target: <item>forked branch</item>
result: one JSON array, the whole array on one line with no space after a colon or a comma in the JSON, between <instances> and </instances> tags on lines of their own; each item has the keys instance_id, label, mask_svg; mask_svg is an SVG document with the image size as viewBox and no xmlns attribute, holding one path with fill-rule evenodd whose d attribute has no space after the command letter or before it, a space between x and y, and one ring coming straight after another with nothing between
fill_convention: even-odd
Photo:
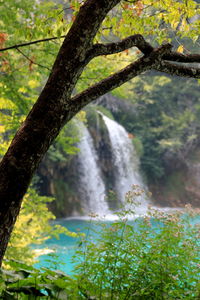
<instances>
[{"instance_id":1,"label":"forked branch","mask_svg":"<svg viewBox=\"0 0 200 300\"><path fill-rule=\"evenodd\" d=\"M89 50L89 54L93 57L103 55L108 55L118 53L131 48L133 47L137 47L144 55L148 55L149 53L153 51L154 47L149 43L145 40L143 36L139 34L135 34L115 43L101 44L96 44ZM200 55L198 54L184 54L174 51L170 51L170 52L163 56L163 60L186 63L200 63Z\"/></svg>"},{"instance_id":2,"label":"forked branch","mask_svg":"<svg viewBox=\"0 0 200 300\"><path fill-rule=\"evenodd\" d=\"M78 111L87 104L93 100L114 89L115 88L120 86L131 79L142 73L155 67L160 64L162 57L170 51L172 47L170 44L165 44L158 48L153 50L150 54L142 57L136 61L132 63L123 69L108 77L90 87L82 92L71 99L70 108L73 107L73 111L76 110Z\"/></svg>"},{"instance_id":3,"label":"forked branch","mask_svg":"<svg viewBox=\"0 0 200 300\"><path fill-rule=\"evenodd\" d=\"M121 52L125 50L129 49L133 47L137 47L142 52L145 54L148 54L153 51L154 48L144 39L142 35L138 34L137 34L130 36L120 41L115 43L101 44L95 44L90 51L91 51L91 55L93 55L93 57L103 55L107 55Z\"/></svg>"}]
</instances>

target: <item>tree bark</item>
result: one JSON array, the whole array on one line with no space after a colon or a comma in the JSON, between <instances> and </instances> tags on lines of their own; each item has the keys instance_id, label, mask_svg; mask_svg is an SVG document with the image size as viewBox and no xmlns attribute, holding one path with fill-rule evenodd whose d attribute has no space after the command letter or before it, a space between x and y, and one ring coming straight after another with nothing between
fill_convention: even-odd
<instances>
[{"instance_id":1,"label":"tree bark","mask_svg":"<svg viewBox=\"0 0 200 300\"><path fill-rule=\"evenodd\" d=\"M2 260L14 225L20 209L22 199L29 185L33 175L45 153L64 125L81 109L87 104L98 97L104 94L143 72L150 69L155 69L172 74L183 76L200 77L200 70L193 68L177 66L172 63L164 60L180 62L195 62L200 59L199 55L187 57L181 54L171 52L171 46L167 44L159 48L155 49L144 40L142 36L138 35L132 36L117 43L113 43L106 45L99 44L93 45L93 40L103 20L107 14L114 6L118 4L121 0L86 0L80 10L59 51L48 80L37 101L16 134L8 150L0 164L0 265L2 264ZM72 98L71 95L76 83L80 76L84 68L93 57L100 55L107 55L122 51L135 45L143 52L144 56L139 59L120 71L98 83Z\"/></svg>"},{"instance_id":2,"label":"tree bark","mask_svg":"<svg viewBox=\"0 0 200 300\"><path fill-rule=\"evenodd\" d=\"M0 266L2 261L11 233L20 209L22 199L28 187L32 177L39 163L44 155L64 124L74 116L75 112L70 109L70 97L76 83L87 61L87 53L91 47L94 38L103 20L107 14L120 0L88 0L81 8L77 16L60 49L48 80L40 96L22 125L15 136L8 150L0 164Z\"/></svg>"}]
</instances>

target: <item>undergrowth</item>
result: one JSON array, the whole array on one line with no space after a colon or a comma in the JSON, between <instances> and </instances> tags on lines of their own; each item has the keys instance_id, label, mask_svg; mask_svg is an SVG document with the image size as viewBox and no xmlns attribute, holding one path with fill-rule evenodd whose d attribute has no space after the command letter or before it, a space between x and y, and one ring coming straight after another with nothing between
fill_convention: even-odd
<instances>
[{"instance_id":1,"label":"undergrowth","mask_svg":"<svg viewBox=\"0 0 200 300\"><path fill-rule=\"evenodd\" d=\"M160 211L149 208L148 212L144 217L134 218L135 199L143 193L138 187L134 186L132 191L128 193L124 207L117 215L117 219L113 223L94 221L98 223L97 232L91 232L93 227L88 229L88 233L79 243L74 259L76 265L73 276L69 276L61 272L43 268L40 270L15 261L10 262L13 270L2 270L0 288L1 299L89 299L130 300L183 299L200 299L200 285L199 281L200 267L199 225L195 223L195 216L200 213L188 207L184 210L169 212Z\"/></svg>"}]
</instances>

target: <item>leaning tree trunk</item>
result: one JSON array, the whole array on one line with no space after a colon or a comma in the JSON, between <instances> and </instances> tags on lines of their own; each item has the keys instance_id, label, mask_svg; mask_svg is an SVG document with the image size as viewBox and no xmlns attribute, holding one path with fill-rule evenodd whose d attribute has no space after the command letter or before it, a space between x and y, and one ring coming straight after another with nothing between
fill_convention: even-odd
<instances>
[{"instance_id":1,"label":"leaning tree trunk","mask_svg":"<svg viewBox=\"0 0 200 300\"><path fill-rule=\"evenodd\" d=\"M92 42L101 23L110 9L111 9L121 0L88 0L81 8L78 15L65 39L56 59L49 78L42 92L27 118L18 131L0 164L0 266L2 261L11 233L20 209L22 199L30 183L32 177L39 163L44 155L64 124L72 118L79 109L71 105L70 97L76 83L87 61L87 54L92 45Z\"/></svg>"},{"instance_id":2,"label":"leaning tree trunk","mask_svg":"<svg viewBox=\"0 0 200 300\"><path fill-rule=\"evenodd\" d=\"M57 57L48 80L40 96L22 125L15 136L8 150L0 164L0 267L14 225L20 209L22 199L28 187L32 177L38 165L54 139L59 133L62 127L79 111L88 103L100 96L119 86L134 77L149 69L153 69L174 75L200 78L200 69L192 66L187 68L184 63L189 63L200 62L200 55L185 55L171 51L171 45L167 44L155 49L149 44L144 39L141 35L135 35L128 37L117 43L101 44L93 44L93 40L103 20L107 13L122 0L86 0L84 5L81 8L72 26L63 43ZM71 97L72 91L84 68L92 58L101 55L107 55L123 51L134 46L135 46L143 52L144 56L117 72L85 90L76 96ZM178 63L171 63L170 61L180 62ZM183 62L183 67L179 64Z\"/></svg>"}]
</instances>

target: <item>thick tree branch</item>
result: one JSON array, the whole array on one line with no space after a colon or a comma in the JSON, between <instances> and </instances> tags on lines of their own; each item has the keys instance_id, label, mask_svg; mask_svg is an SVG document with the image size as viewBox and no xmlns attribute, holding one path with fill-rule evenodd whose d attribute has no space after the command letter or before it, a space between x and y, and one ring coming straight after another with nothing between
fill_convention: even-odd
<instances>
[{"instance_id":1,"label":"thick tree branch","mask_svg":"<svg viewBox=\"0 0 200 300\"><path fill-rule=\"evenodd\" d=\"M71 99L71 104L70 106L73 111L76 110L78 111L87 104L93 100L121 85L128 81L134 77L142 73L155 67L160 64L162 56L163 56L170 51L172 46L170 44L166 44L152 51L148 56L144 56L121 70L101 81L95 84L82 92Z\"/></svg>"},{"instance_id":2,"label":"thick tree branch","mask_svg":"<svg viewBox=\"0 0 200 300\"><path fill-rule=\"evenodd\" d=\"M89 52L89 55L92 57L103 55L108 55L121 52L125 50L133 47L137 47L143 54L148 55L154 48L145 40L143 36L139 34L135 34L126 38L121 41L115 43L101 44L95 44ZM200 55L198 54L192 54L186 55L178 52L172 51L171 52L163 56L163 60L167 60L171 61L187 63L200 63Z\"/></svg>"},{"instance_id":3,"label":"thick tree branch","mask_svg":"<svg viewBox=\"0 0 200 300\"><path fill-rule=\"evenodd\" d=\"M155 66L154 68L155 70L170 74L170 75L174 75L184 77L186 77L200 79L200 68L189 67L187 66L183 66L173 63L162 60L160 64Z\"/></svg>"},{"instance_id":4,"label":"thick tree branch","mask_svg":"<svg viewBox=\"0 0 200 300\"><path fill-rule=\"evenodd\" d=\"M188 54L186 55L178 52L172 51L170 51L172 52L162 58L165 60L167 60L176 62L189 63L200 63L200 54Z\"/></svg>"},{"instance_id":5,"label":"thick tree branch","mask_svg":"<svg viewBox=\"0 0 200 300\"><path fill-rule=\"evenodd\" d=\"M138 34L136 34L126 38L119 42L114 43L102 44L95 44L91 50L90 50L92 55L94 56L107 55L121 52L132 47L136 47L141 50L144 54L148 54L153 51L154 48L147 42L145 40L142 35Z\"/></svg>"}]
</instances>

